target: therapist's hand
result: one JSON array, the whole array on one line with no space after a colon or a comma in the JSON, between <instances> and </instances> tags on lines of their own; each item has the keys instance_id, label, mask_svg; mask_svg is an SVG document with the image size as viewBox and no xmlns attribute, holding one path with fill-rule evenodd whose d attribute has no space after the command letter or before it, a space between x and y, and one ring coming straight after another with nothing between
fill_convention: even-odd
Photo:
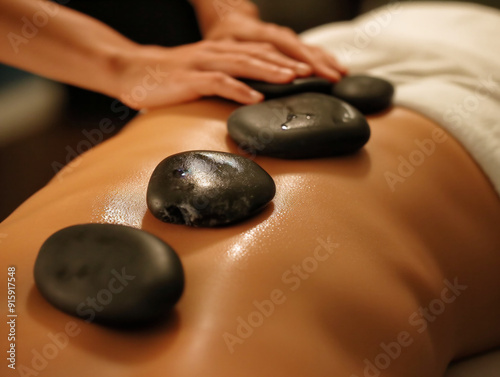
<instances>
[{"instance_id":1,"label":"therapist's hand","mask_svg":"<svg viewBox=\"0 0 500 377\"><path fill-rule=\"evenodd\" d=\"M252 104L263 100L263 96L240 81L236 78L246 78L277 83L285 83L309 72L307 66L283 54L269 43L251 42L238 42L231 40L222 40L216 41L208 40L192 44L171 48L152 46L137 46L116 62L118 77L114 95L127 105L135 109L165 106L195 100L203 96L219 96L245 104Z\"/></svg>"},{"instance_id":2,"label":"therapist's hand","mask_svg":"<svg viewBox=\"0 0 500 377\"><path fill-rule=\"evenodd\" d=\"M205 31L204 35L207 40L225 40L248 41L267 43L273 46L283 54L307 65L302 67L301 73L305 76L313 74L334 81L338 81L341 77L347 73L347 69L338 63L336 59L322 49L314 46L308 46L301 41L295 32L288 28L269 23L263 22L256 17L242 12L231 12L222 19L212 23Z\"/></svg>"}]
</instances>

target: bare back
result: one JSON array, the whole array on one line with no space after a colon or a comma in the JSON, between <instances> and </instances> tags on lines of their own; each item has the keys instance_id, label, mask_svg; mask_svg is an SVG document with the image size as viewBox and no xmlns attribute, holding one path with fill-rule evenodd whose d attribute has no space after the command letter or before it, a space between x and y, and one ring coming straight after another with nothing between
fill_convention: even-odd
<instances>
[{"instance_id":1,"label":"bare back","mask_svg":"<svg viewBox=\"0 0 500 377\"><path fill-rule=\"evenodd\" d=\"M161 223L147 211L145 196L150 173L163 158L178 152L197 149L240 152L227 135L225 121L235 106L224 102L207 100L141 115L117 136L78 158L0 225L0 233L6 235L1 246L1 267L17 266L17 368L26 367L42 376L87 376L95 373L105 376L292 376L363 375L378 370L388 376L442 376L450 360L500 345L500 332L495 325L500 313L500 236L496 230L500 221L500 204L492 186L464 149L433 122L399 107L369 119L373 137L361 152L348 157L290 161L261 157L254 158L275 180L278 191L272 204L254 218L229 228L203 229ZM120 223L144 229L164 239L179 253L186 271L186 290L174 313L160 328L131 332L121 332L85 322L57 311L39 295L32 278L33 264L42 242L55 231L70 225L91 222Z\"/></svg>"}]
</instances>

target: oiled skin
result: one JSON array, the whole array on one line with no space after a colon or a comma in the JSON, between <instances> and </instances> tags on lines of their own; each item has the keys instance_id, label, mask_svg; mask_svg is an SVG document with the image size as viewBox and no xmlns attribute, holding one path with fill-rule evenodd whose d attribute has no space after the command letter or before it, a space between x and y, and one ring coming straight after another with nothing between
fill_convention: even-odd
<instances>
[{"instance_id":1,"label":"oiled skin","mask_svg":"<svg viewBox=\"0 0 500 377\"><path fill-rule=\"evenodd\" d=\"M238 152L237 146L227 137L225 120L236 106L223 102L207 100L140 115L119 135L82 156L0 225L2 235L0 272L15 264L17 271L17 367L25 365L41 376L171 377L364 376L365 358L373 362L382 351L381 344L394 342L406 331L413 341L383 372L383 377L442 376L450 360L500 345L500 233L500 205L497 194L476 164L455 140L449 136L410 176L390 189L384 174L388 171L397 173L400 155L406 158L416 149L415 139L429 139L438 125L417 114L399 107L369 119L373 135L363 151L350 157L292 161L258 157L254 159L274 177L278 191L272 204L258 216L235 226L217 229L200 229L162 223L147 212L145 196L149 176L157 164L168 155L186 150L203 149ZM32 269L39 247L48 236L67 225L89 222L119 222L142 228L166 240L179 254L185 268L187 287L174 315L157 329L127 332L105 328L61 313L42 298L33 283ZM223 334L237 335L238 317L246 318L255 310L254 301L268 300L277 288L286 298L247 339L228 345ZM466 287L424 331L410 320L417 310L442 296L446 279ZM63 332L69 322L75 322L78 331L47 365L32 364L33 355L52 342L48 335ZM291 269L316 256L322 259L310 274L291 280ZM8 349L6 336L1 336L2 349ZM331 254L319 246L329 241ZM0 306L6 308L6 295L1 294Z\"/></svg>"}]
</instances>

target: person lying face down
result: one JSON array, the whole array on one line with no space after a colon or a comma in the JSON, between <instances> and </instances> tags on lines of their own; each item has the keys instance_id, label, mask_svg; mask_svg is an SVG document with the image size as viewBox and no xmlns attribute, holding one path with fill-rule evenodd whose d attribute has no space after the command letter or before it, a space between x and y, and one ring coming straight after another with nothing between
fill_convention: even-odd
<instances>
[{"instance_id":1,"label":"person lying face down","mask_svg":"<svg viewBox=\"0 0 500 377\"><path fill-rule=\"evenodd\" d=\"M277 192L271 204L253 217L232 226L217 228L196 228L164 223L153 216L146 206L146 192L151 173L164 157L190 150L210 150L240 154L243 150L227 136L226 121L236 106L225 102L209 100L158 110L139 117L114 138L71 163L0 225L2 254L1 267L15 277L15 302L2 295L0 305L11 306L20 319L10 318L10 338L1 340L21 375L60 376L97 374L108 376L321 376L329 375L364 376L443 376L450 361L494 348L500 344L500 330L496 325L500 311L498 271L500 238L496 229L500 216L498 196L474 150L442 128L423 107L420 114L409 109L410 103L368 117L372 135L369 142L357 153L348 156L295 161L256 156L254 160L274 178ZM182 260L186 282L184 293L173 312L158 326L127 331L98 325L91 319L133 285L132 275L110 271L109 282L83 302L86 315L81 320L58 311L41 296L33 281L33 268L39 248L52 233L68 226L90 222L121 224L147 231L170 244ZM471 132L487 125L481 112L462 121ZM414 103L427 103L443 92L429 91ZM454 104L455 98L443 96L440 107ZM480 23L488 23L492 17L482 14ZM407 74L419 78L417 66ZM400 12L394 23L406 20ZM443 65L435 64L437 78ZM448 28L447 17L440 22ZM490 101L498 94L491 90Z\"/></svg>"},{"instance_id":2,"label":"person lying face down","mask_svg":"<svg viewBox=\"0 0 500 377\"><path fill-rule=\"evenodd\" d=\"M15 365L20 375L59 376L87 376L94 373L105 376L304 376L344 375L349 376L405 376L410 375L443 376L449 361L492 348L500 343L500 331L496 325L500 312L498 267L500 239L496 225L500 219L498 198L490 183L460 144L431 120L399 106L368 118L372 131L371 141L358 153L344 157L292 161L258 156L254 160L272 176L277 186L274 201L256 216L232 226L217 228L196 228L160 222L147 210L145 196L150 175L159 162L171 154L189 150L209 150L239 153L237 145L227 136L226 119L236 106L221 101L207 100L142 114L115 137L72 162L43 189L26 202L0 225L2 240L1 270L15 265L16 290ZM41 244L52 234L66 226L91 222L123 224L150 232L174 247L183 263L186 282L184 293L174 311L158 326L127 331L94 324L90 314L99 312L114 299L107 285L84 303L87 315L81 320L57 310L42 297L33 282L33 265ZM398 172L399 155L410 161L408 156L418 148L415 139L433 149L433 154L392 191L384 177L386 171ZM109 277L116 295L124 295L134 282L126 273ZM4 336L2 346L7 350L11 343ZM7 296L1 295L1 305L7 307Z\"/></svg>"}]
</instances>

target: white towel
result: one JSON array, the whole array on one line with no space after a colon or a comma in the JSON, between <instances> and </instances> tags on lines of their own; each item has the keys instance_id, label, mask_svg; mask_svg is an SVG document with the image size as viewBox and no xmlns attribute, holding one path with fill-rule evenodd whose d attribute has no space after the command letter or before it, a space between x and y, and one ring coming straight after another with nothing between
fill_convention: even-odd
<instances>
[{"instance_id":1,"label":"white towel","mask_svg":"<svg viewBox=\"0 0 500 377\"><path fill-rule=\"evenodd\" d=\"M444 2L412 2L408 3L393 3L361 16L352 21L325 25L303 33L302 37L305 42L323 47L332 53L354 73L368 73L387 79L396 85L395 104L409 108L430 118L445 128L457 138L482 168L500 195L500 11L472 3Z\"/></svg>"}]
</instances>

